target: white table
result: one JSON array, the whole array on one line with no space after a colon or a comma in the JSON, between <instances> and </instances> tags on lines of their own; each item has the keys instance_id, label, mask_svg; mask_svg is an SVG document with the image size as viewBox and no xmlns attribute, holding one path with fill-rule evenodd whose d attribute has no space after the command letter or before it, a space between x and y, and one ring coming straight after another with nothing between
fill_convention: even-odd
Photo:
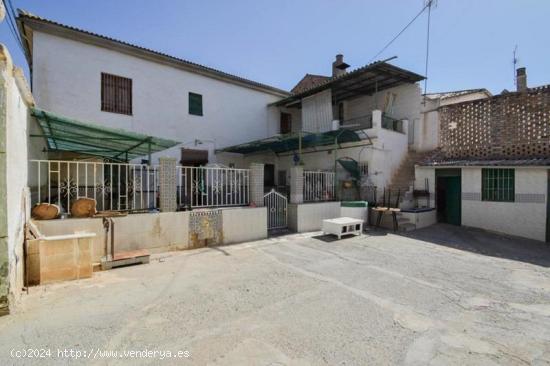
<instances>
[{"instance_id":1,"label":"white table","mask_svg":"<svg viewBox=\"0 0 550 366\"><path fill-rule=\"evenodd\" d=\"M332 234L337 235L339 240L342 235L352 234L357 235L361 235L363 226L363 221L359 219L352 218L346 217L339 217L341 218L327 219L323 220L323 224L322 229L324 234Z\"/></svg>"}]
</instances>

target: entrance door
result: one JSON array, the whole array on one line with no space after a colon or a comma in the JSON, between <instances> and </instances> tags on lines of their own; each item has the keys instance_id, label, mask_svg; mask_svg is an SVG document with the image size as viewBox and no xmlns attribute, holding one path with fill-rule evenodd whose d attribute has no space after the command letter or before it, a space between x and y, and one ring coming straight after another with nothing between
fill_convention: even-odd
<instances>
[{"instance_id":1,"label":"entrance door","mask_svg":"<svg viewBox=\"0 0 550 366\"><path fill-rule=\"evenodd\" d=\"M455 225L461 225L461 181L460 170L454 169L446 169L442 170L436 170L436 191L437 209L438 221Z\"/></svg>"},{"instance_id":2,"label":"entrance door","mask_svg":"<svg viewBox=\"0 0 550 366\"><path fill-rule=\"evenodd\" d=\"M274 164L264 164L264 187L266 191L271 189L271 188L275 186L275 168Z\"/></svg>"}]
</instances>

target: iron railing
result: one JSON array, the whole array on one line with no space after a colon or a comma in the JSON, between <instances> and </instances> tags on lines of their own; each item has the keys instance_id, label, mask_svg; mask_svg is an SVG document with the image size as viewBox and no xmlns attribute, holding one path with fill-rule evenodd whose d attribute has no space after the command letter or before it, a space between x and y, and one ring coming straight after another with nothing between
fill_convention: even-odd
<instances>
[{"instance_id":1,"label":"iron railing","mask_svg":"<svg viewBox=\"0 0 550 366\"><path fill-rule=\"evenodd\" d=\"M250 170L218 167L192 167L178 166L177 170L178 184L178 202L180 206L193 207L211 207L234 206L243 206L249 204L250 188Z\"/></svg>"},{"instance_id":2,"label":"iron railing","mask_svg":"<svg viewBox=\"0 0 550 366\"><path fill-rule=\"evenodd\" d=\"M345 120L341 122L341 127L344 128L354 130L360 130L369 129L373 127L373 124L372 113L367 115L352 118Z\"/></svg>"},{"instance_id":3,"label":"iron railing","mask_svg":"<svg viewBox=\"0 0 550 366\"><path fill-rule=\"evenodd\" d=\"M402 120L398 120L389 116L383 113L382 118L382 128L390 130L397 132L404 133L403 122Z\"/></svg>"},{"instance_id":4,"label":"iron railing","mask_svg":"<svg viewBox=\"0 0 550 366\"><path fill-rule=\"evenodd\" d=\"M325 201L330 201L335 199L335 173L330 171L304 171L303 174L304 179L303 186L303 194L304 202Z\"/></svg>"},{"instance_id":5,"label":"iron railing","mask_svg":"<svg viewBox=\"0 0 550 366\"><path fill-rule=\"evenodd\" d=\"M76 199L84 197L95 199L97 210L101 211L106 210L125 211L154 209L158 207L157 201L158 191L158 167L141 164L108 163L98 162L47 160L31 160L29 176L31 190L32 204L45 202L59 205L65 212L69 212L72 204Z\"/></svg>"}]
</instances>

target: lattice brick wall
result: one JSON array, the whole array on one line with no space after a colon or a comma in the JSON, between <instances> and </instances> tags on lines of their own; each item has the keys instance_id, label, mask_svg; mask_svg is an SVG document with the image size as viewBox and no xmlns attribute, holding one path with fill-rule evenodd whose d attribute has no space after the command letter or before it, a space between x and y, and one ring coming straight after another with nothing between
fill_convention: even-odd
<instances>
[{"instance_id":1,"label":"lattice brick wall","mask_svg":"<svg viewBox=\"0 0 550 366\"><path fill-rule=\"evenodd\" d=\"M531 89L525 93L512 93L496 96L488 99L463 103L442 107L440 113L441 132L440 137L440 145L445 156L449 158L521 158L550 156L550 85Z\"/></svg>"}]
</instances>

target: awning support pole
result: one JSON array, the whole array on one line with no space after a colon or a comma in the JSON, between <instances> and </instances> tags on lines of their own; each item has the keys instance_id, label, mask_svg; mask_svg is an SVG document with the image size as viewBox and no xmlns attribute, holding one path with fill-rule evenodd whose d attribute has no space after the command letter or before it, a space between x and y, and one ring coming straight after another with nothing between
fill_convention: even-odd
<instances>
[{"instance_id":1,"label":"awning support pole","mask_svg":"<svg viewBox=\"0 0 550 366\"><path fill-rule=\"evenodd\" d=\"M148 166L151 166L152 165L151 156L151 138L149 138L148 141Z\"/></svg>"},{"instance_id":2,"label":"awning support pole","mask_svg":"<svg viewBox=\"0 0 550 366\"><path fill-rule=\"evenodd\" d=\"M303 164L302 159L302 133L300 130L299 135L299 163L297 164L301 165Z\"/></svg>"}]
</instances>

